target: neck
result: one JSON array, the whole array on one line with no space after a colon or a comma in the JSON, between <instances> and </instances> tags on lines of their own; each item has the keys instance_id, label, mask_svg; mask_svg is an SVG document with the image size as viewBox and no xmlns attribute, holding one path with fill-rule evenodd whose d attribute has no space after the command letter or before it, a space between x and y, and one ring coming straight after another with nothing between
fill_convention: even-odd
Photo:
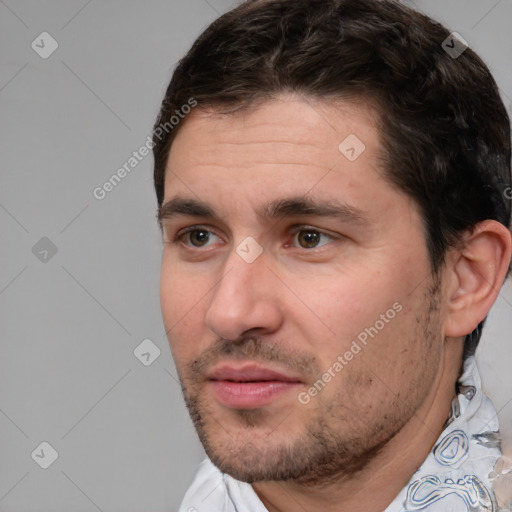
<instances>
[{"instance_id":1,"label":"neck","mask_svg":"<svg viewBox=\"0 0 512 512\"><path fill-rule=\"evenodd\" d=\"M452 401L455 396L455 384L459 376L462 353L462 343L455 340L448 340L444 357L441 362L436 383L428 397L411 419L363 469L351 477L343 476L335 483L320 483L315 486L302 486L293 482L260 482L253 484L254 490L269 512L289 512L298 510L322 510L326 512L382 512L400 492L423 462L438 439L448 418Z\"/></svg>"}]
</instances>

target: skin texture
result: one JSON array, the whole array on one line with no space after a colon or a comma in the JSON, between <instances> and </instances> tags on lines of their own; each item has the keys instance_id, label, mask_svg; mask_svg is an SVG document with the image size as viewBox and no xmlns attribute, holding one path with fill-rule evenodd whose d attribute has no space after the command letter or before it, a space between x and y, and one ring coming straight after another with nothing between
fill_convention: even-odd
<instances>
[{"instance_id":1,"label":"skin texture","mask_svg":"<svg viewBox=\"0 0 512 512\"><path fill-rule=\"evenodd\" d=\"M437 282L432 276L420 215L413 200L382 179L379 170L380 145L374 111L367 105L345 102L325 103L288 95L235 114L216 115L197 108L186 118L172 146L167 166L164 203L176 197L206 201L218 214L219 220L186 215L162 219L164 243L161 279L161 302L163 319L189 411L207 454L221 470L251 484L269 511L310 510L381 511L390 503L431 450L447 418L461 364L463 336L484 315L496 296L489 289L479 301L467 299L469 292L486 288L475 276L475 260L462 261L460 250L450 252ZM249 409L228 407L217 399L207 375L217 364L253 362L293 377L300 382L263 407ZM358 209L365 222L299 214L266 221L256 214L267 202L292 197L339 201ZM306 405L297 400L351 347L353 341L398 302L402 309L346 363ZM489 283L504 276L504 260L510 259L510 241L500 229L491 226L506 243L481 241L480 255L485 248L504 247L496 261L494 275L480 272ZM364 142L365 150L352 162L337 147L351 133ZM235 249L250 235L261 245L262 253L250 264ZM468 303L480 307L468 316ZM183 233L190 226L197 226L195 232Z\"/></svg>"}]
</instances>

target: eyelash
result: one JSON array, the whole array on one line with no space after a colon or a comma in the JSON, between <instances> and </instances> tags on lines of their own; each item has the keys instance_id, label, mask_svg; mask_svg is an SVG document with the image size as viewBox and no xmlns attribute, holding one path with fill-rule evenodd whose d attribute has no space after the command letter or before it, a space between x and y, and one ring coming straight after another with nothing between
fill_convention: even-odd
<instances>
[{"instance_id":1,"label":"eyelash","mask_svg":"<svg viewBox=\"0 0 512 512\"><path fill-rule=\"evenodd\" d=\"M341 238L341 234L337 237L329 234L323 231L308 225L299 225L293 227L289 233L294 237L302 231L318 233L322 236L330 238L332 240L336 240L337 238ZM174 242L182 241L182 238L189 233L196 231L205 231L214 235L217 236L212 230L208 229L204 226L200 225L196 225L185 228L178 233L174 239ZM325 244L324 245L307 249L308 248L294 247L301 249L311 252L322 248ZM203 247L198 247L192 246L182 242L188 249L197 250L201 250Z\"/></svg>"}]
</instances>

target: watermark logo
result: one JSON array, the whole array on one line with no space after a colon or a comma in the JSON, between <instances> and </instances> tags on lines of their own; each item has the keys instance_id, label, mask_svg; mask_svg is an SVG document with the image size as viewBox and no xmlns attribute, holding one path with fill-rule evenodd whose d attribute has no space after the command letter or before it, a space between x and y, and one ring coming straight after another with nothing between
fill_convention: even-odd
<instances>
[{"instance_id":1,"label":"watermark logo","mask_svg":"<svg viewBox=\"0 0 512 512\"><path fill-rule=\"evenodd\" d=\"M48 442L44 441L38 445L31 454L32 459L43 469L48 469L55 461L58 457L58 453Z\"/></svg>"},{"instance_id":2,"label":"watermark logo","mask_svg":"<svg viewBox=\"0 0 512 512\"><path fill-rule=\"evenodd\" d=\"M252 237L248 236L237 246L236 251L241 258L247 263L251 263L255 261L260 255L263 251L263 249L259 243Z\"/></svg>"},{"instance_id":3,"label":"watermark logo","mask_svg":"<svg viewBox=\"0 0 512 512\"><path fill-rule=\"evenodd\" d=\"M339 144L338 149L349 161L353 162L365 151L366 147L364 143L354 134L350 134Z\"/></svg>"},{"instance_id":4,"label":"watermark logo","mask_svg":"<svg viewBox=\"0 0 512 512\"><path fill-rule=\"evenodd\" d=\"M134 350L134 354L137 359L145 366L149 366L160 356L161 352L159 348L152 340L148 339L144 339Z\"/></svg>"},{"instance_id":5,"label":"watermark logo","mask_svg":"<svg viewBox=\"0 0 512 512\"><path fill-rule=\"evenodd\" d=\"M58 42L47 32L45 31L40 34L32 41L31 46L34 51L43 59L47 59L56 51L58 47Z\"/></svg>"},{"instance_id":6,"label":"watermark logo","mask_svg":"<svg viewBox=\"0 0 512 512\"><path fill-rule=\"evenodd\" d=\"M456 32L452 32L442 43L441 45L444 50L451 58L456 59L466 50L469 46L467 42L460 34Z\"/></svg>"},{"instance_id":7,"label":"watermark logo","mask_svg":"<svg viewBox=\"0 0 512 512\"><path fill-rule=\"evenodd\" d=\"M57 253L58 249L56 245L47 237L42 237L32 248L32 253L43 263L47 263Z\"/></svg>"}]
</instances>

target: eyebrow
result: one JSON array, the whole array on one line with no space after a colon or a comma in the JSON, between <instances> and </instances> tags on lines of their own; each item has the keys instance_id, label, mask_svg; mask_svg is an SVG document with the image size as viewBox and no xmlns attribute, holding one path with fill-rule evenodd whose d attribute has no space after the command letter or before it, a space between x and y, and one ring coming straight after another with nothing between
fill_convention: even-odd
<instances>
[{"instance_id":1,"label":"eyebrow","mask_svg":"<svg viewBox=\"0 0 512 512\"><path fill-rule=\"evenodd\" d=\"M343 222L364 225L369 223L362 210L340 201L326 200L316 200L301 196L275 200L265 205L256 212L258 217L268 222L288 217L301 216L333 217ZM221 218L209 204L200 200L188 198L174 197L158 208L157 219L161 227L164 222L179 216L199 217L221 222Z\"/></svg>"}]
</instances>

